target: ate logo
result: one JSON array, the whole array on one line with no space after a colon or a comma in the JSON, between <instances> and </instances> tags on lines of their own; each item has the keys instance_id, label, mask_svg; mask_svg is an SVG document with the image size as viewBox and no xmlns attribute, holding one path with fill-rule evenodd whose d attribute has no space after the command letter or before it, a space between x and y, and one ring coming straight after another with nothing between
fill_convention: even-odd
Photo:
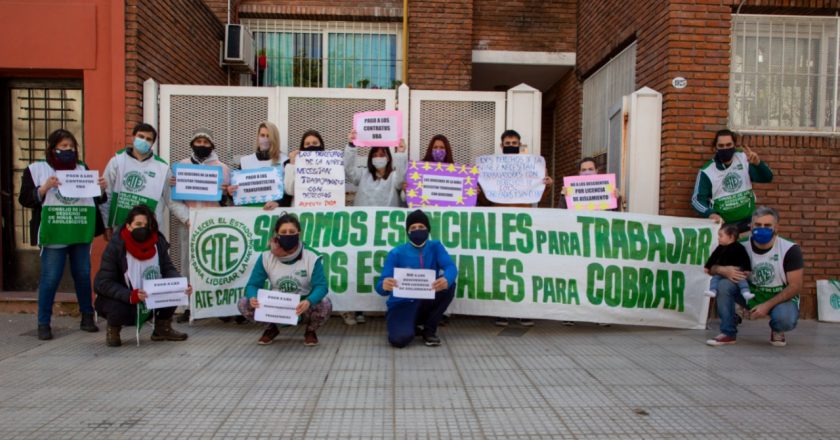
<instances>
[{"instance_id":1,"label":"ate logo","mask_svg":"<svg viewBox=\"0 0 840 440\"><path fill-rule=\"evenodd\" d=\"M731 193L736 191L741 188L742 183L742 179L739 174L734 172L730 172L724 177L723 182L723 188L727 193Z\"/></svg>"},{"instance_id":2,"label":"ate logo","mask_svg":"<svg viewBox=\"0 0 840 440\"><path fill-rule=\"evenodd\" d=\"M275 289L283 293L297 293L300 287L300 283L294 277L290 276L285 277L281 278L276 282Z\"/></svg>"},{"instance_id":3,"label":"ate logo","mask_svg":"<svg viewBox=\"0 0 840 440\"><path fill-rule=\"evenodd\" d=\"M218 217L209 219L198 225L191 235L190 248L191 266L206 283L216 286L229 284L243 275L246 270L253 251L250 228L242 222L229 218Z\"/></svg>"},{"instance_id":4,"label":"ate logo","mask_svg":"<svg viewBox=\"0 0 840 440\"><path fill-rule=\"evenodd\" d=\"M754 285L759 286L765 286L769 284L774 279L775 275L775 271L773 265L769 263L761 263L754 267L751 277Z\"/></svg>"},{"instance_id":5,"label":"ate logo","mask_svg":"<svg viewBox=\"0 0 840 440\"><path fill-rule=\"evenodd\" d=\"M61 195L60 191L56 190L54 192L55 197L63 204L66 205L74 205L79 202L80 198L72 198Z\"/></svg>"},{"instance_id":6,"label":"ate logo","mask_svg":"<svg viewBox=\"0 0 840 440\"><path fill-rule=\"evenodd\" d=\"M832 308L832 309L836 310L840 310L840 295L839 295L835 293L833 294L832 294L829 301Z\"/></svg>"},{"instance_id":7,"label":"ate logo","mask_svg":"<svg viewBox=\"0 0 840 440\"><path fill-rule=\"evenodd\" d=\"M145 187L147 182L146 177L141 173L137 171L132 171L127 173L124 177L123 182L124 187L131 192L138 192L142 191Z\"/></svg>"},{"instance_id":8,"label":"ate logo","mask_svg":"<svg viewBox=\"0 0 840 440\"><path fill-rule=\"evenodd\" d=\"M142 279L147 280L153 280L162 278L162 275L160 271L158 266L150 266L143 271L142 275Z\"/></svg>"}]
</instances>

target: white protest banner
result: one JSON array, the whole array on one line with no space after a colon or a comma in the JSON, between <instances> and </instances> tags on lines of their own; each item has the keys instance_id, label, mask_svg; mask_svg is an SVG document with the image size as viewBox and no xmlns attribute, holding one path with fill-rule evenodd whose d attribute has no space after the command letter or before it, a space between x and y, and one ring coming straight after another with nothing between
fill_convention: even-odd
<instances>
[{"instance_id":1,"label":"white protest banner","mask_svg":"<svg viewBox=\"0 0 840 440\"><path fill-rule=\"evenodd\" d=\"M300 296L296 294L291 294L259 289L257 299L259 303L259 307L255 309L254 320L260 322L264 322L296 326L298 322L298 316L296 313L296 308L299 303Z\"/></svg>"},{"instance_id":2,"label":"white protest banner","mask_svg":"<svg viewBox=\"0 0 840 440\"><path fill-rule=\"evenodd\" d=\"M434 270L428 269L415 269L395 268L394 273L394 277L397 283L397 287L393 290L393 296L401 298L424 299L435 299L435 294L432 285L436 278L436 274Z\"/></svg>"},{"instance_id":3,"label":"white protest banner","mask_svg":"<svg viewBox=\"0 0 840 440\"><path fill-rule=\"evenodd\" d=\"M221 186L223 178L223 170L221 166L214 166L187 164L179 164L173 164L173 172L176 180L176 184L171 194L172 200L205 201L220 201L222 198L222 193Z\"/></svg>"},{"instance_id":4,"label":"white protest banner","mask_svg":"<svg viewBox=\"0 0 840 440\"><path fill-rule=\"evenodd\" d=\"M523 154L515 154L511 155L489 155L477 157L477 164L479 172L479 183L487 199L494 203L505 204L538 203L542 197L545 187L544 181L545 175L545 161L543 157Z\"/></svg>"},{"instance_id":5,"label":"white protest banner","mask_svg":"<svg viewBox=\"0 0 840 440\"><path fill-rule=\"evenodd\" d=\"M355 146L368 147L395 147L399 145L403 130L402 123L402 116L400 111L376 111L372 112L363 112L354 114L353 123L353 127L356 132L356 137L353 142Z\"/></svg>"},{"instance_id":6,"label":"white protest banner","mask_svg":"<svg viewBox=\"0 0 840 440\"><path fill-rule=\"evenodd\" d=\"M152 279L143 281L143 289L147 295L145 302L146 308L151 310L160 308L182 306L186 306L190 303L185 292L188 287L188 281L186 277L180 277L178 278Z\"/></svg>"},{"instance_id":7,"label":"white protest banner","mask_svg":"<svg viewBox=\"0 0 840 440\"><path fill-rule=\"evenodd\" d=\"M239 186L233 195L234 205L240 205L259 203L264 203L270 201L283 199L284 185L281 167L271 167L269 168L263 168L233 171L231 177L231 185Z\"/></svg>"},{"instance_id":8,"label":"white protest banner","mask_svg":"<svg viewBox=\"0 0 840 440\"><path fill-rule=\"evenodd\" d=\"M327 151L303 151L297 155L295 166L294 207L345 207L345 175L343 163L343 151L337 150L329 150Z\"/></svg>"},{"instance_id":9,"label":"white protest banner","mask_svg":"<svg viewBox=\"0 0 840 440\"><path fill-rule=\"evenodd\" d=\"M710 282L702 267L717 243L717 224L705 219L598 211L584 213L558 209L504 208L428 209L432 239L441 241L459 269L454 301L448 310L458 314L578 321L704 329L709 301L703 293ZM373 291L387 255L394 247L406 243L405 220L409 210L394 208L348 208L284 209L298 216L302 226L301 242L321 255L334 311L384 311L386 300ZM280 213L245 208L209 208L190 212L190 281L195 290L191 298L192 315L198 318L236 315L238 298L243 297L247 281L260 254L270 248L274 225Z\"/></svg>"},{"instance_id":10,"label":"white protest banner","mask_svg":"<svg viewBox=\"0 0 840 440\"><path fill-rule=\"evenodd\" d=\"M617 206L617 199L615 196L615 174L604 174L600 175L591 175L567 176L563 178L564 183L563 185L566 190L566 205L568 209L593 211L598 210L615 209Z\"/></svg>"},{"instance_id":11,"label":"white protest banner","mask_svg":"<svg viewBox=\"0 0 840 440\"><path fill-rule=\"evenodd\" d=\"M60 195L66 198L90 198L99 197L102 193L102 189L98 183L99 175L98 171L56 170L56 176L61 184L58 187Z\"/></svg>"}]
</instances>

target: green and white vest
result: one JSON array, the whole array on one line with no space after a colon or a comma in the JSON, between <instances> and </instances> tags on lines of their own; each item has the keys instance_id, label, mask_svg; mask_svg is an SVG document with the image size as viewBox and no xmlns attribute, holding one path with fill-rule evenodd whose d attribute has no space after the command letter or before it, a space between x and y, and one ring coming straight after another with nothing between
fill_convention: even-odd
<instances>
[{"instance_id":1,"label":"green and white vest","mask_svg":"<svg viewBox=\"0 0 840 440\"><path fill-rule=\"evenodd\" d=\"M285 293L298 294L304 300L311 292L311 279L315 265L320 256L305 248L302 251L302 256L292 264L287 264L283 263L272 254L270 250L262 253L262 263L264 269L268 275L270 285L268 289Z\"/></svg>"},{"instance_id":2,"label":"green and white vest","mask_svg":"<svg viewBox=\"0 0 840 440\"><path fill-rule=\"evenodd\" d=\"M749 162L745 153L739 151L735 153L730 166L723 170L718 169L714 160L709 162L701 171L710 179L712 187L712 207L723 219L727 224L743 220L750 217L755 207L755 198L749 174Z\"/></svg>"},{"instance_id":3,"label":"green and white vest","mask_svg":"<svg viewBox=\"0 0 840 440\"><path fill-rule=\"evenodd\" d=\"M150 159L139 161L122 149L114 158L116 170L119 177L112 189L108 221L108 228L123 224L128 213L134 206L142 204L147 206L154 211L158 220L162 221L162 210L164 205L160 204L165 186L168 184L166 177L168 173L168 164L162 159L156 155Z\"/></svg>"},{"instance_id":4,"label":"green and white vest","mask_svg":"<svg viewBox=\"0 0 840 440\"><path fill-rule=\"evenodd\" d=\"M156 253L153 257L146 260L138 260L126 251L127 271L125 275L128 286L132 289L143 289L143 280L153 280L162 278L159 262L159 255Z\"/></svg>"},{"instance_id":5,"label":"green and white vest","mask_svg":"<svg viewBox=\"0 0 840 440\"><path fill-rule=\"evenodd\" d=\"M776 235L774 246L767 253L759 254L754 252L750 240L740 242L745 248L750 257L752 270L749 279L750 290L756 297L748 303L748 307L753 307L768 300L780 292L789 284L784 269L784 259L787 253L796 244ZM798 305L799 303L799 295L792 299Z\"/></svg>"},{"instance_id":6,"label":"green and white vest","mask_svg":"<svg viewBox=\"0 0 840 440\"><path fill-rule=\"evenodd\" d=\"M71 198L63 197L57 188L51 188L45 195L42 206L38 240L39 246L54 245L67 245L89 243L93 240L96 220L96 207L93 198ZM34 183L38 188L42 185L52 176L56 176L56 172L45 160L30 164L29 169ZM83 165L77 164L76 171L82 171L87 170Z\"/></svg>"}]
</instances>

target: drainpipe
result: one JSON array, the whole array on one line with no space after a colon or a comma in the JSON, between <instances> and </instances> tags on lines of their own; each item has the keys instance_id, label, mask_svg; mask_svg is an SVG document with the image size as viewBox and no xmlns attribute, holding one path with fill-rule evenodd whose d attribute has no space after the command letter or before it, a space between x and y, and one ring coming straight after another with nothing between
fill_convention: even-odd
<instances>
[{"instance_id":1,"label":"drainpipe","mask_svg":"<svg viewBox=\"0 0 840 440\"><path fill-rule=\"evenodd\" d=\"M403 46L402 51L404 59L403 58L402 75L402 80L403 84L408 84L408 36L409 38L408 29L408 0L403 0L403 26L402 30L403 36Z\"/></svg>"}]
</instances>

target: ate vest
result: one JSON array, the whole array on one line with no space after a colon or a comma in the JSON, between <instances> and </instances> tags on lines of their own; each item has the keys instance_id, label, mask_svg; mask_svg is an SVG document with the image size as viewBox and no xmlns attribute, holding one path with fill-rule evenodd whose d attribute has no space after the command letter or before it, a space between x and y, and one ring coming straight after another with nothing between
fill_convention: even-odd
<instances>
[{"instance_id":1,"label":"ate vest","mask_svg":"<svg viewBox=\"0 0 840 440\"><path fill-rule=\"evenodd\" d=\"M701 171L709 178L712 186L712 207L715 213L719 214L726 223L737 222L749 218L753 213L755 206L755 195L752 189L751 179L749 175L749 163L746 154L740 151L735 153L730 166L723 170L718 169L714 160L709 162Z\"/></svg>"},{"instance_id":2,"label":"ate vest","mask_svg":"<svg viewBox=\"0 0 840 440\"><path fill-rule=\"evenodd\" d=\"M300 295L302 301L311 293L311 279L315 265L320 257L308 249L303 248L301 258L290 264L283 263L278 259L269 251L263 252L262 257L262 261L263 267L267 274L270 284L269 289L278 292Z\"/></svg>"},{"instance_id":3,"label":"ate vest","mask_svg":"<svg viewBox=\"0 0 840 440\"><path fill-rule=\"evenodd\" d=\"M787 253L796 244L777 235L773 248L763 254L754 253L750 240L740 242L746 249L751 261L752 270L749 279L750 290L756 297L748 303L748 307L753 307L768 300L780 292L789 284L784 269L784 259ZM792 299L798 306L799 296Z\"/></svg>"},{"instance_id":4,"label":"ate vest","mask_svg":"<svg viewBox=\"0 0 840 440\"><path fill-rule=\"evenodd\" d=\"M163 206L160 202L164 191L164 185L168 184L166 177L168 173L168 164L156 155L149 159L141 161L129 156L126 151L121 151L114 157L118 178L112 191L108 220L108 228L123 224L129 211L136 205L145 205L155 212L157 218L162 220Z\"/></svg>"},{"instance_id":5,"label":"ate vest","mask_svg":"<svg viewBox=\"0 0 840 440\"><path fill-rule=\"evenodd\" d=\"M45 195L43 200L38 238L38 246L53 245L68 245L84 243L90 243L95 235L96 207L93 198L69 198L61 196L58 188L51 188ZM51 177L56 175L56 171L45 161L32 163L29 168L35 186L40 187ZM87 171L83 165L78 164L75 171Z\"/></svg>"}]
</instances>

